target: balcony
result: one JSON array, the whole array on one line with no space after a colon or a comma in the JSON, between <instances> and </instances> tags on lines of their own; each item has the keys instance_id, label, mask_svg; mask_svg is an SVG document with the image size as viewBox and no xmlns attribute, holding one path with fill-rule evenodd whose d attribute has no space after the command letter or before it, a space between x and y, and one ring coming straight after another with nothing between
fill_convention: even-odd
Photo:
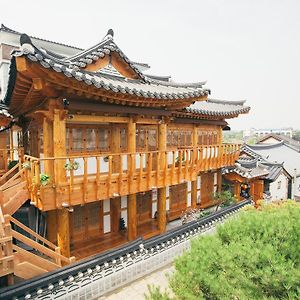
<instances>
[{"instance_id":1,"label":"balcony","mask_svg":"<svg viewBox=\"0 0 300 300\"><path fill-rule=\"evenodd\" d=\"M199 148L183 149L172 151L161 151L130 153L89 155L46 158L36 158L25 154L25 174L32 203L43 211L83 204L145 191L170 185L175 185L183 182L196 180L198 173L233 165L239 154L240 145L224 144L223 145L205 146ZM42 174L50 176L48 180L40 181Z\"/></svg>"}]
</instances>

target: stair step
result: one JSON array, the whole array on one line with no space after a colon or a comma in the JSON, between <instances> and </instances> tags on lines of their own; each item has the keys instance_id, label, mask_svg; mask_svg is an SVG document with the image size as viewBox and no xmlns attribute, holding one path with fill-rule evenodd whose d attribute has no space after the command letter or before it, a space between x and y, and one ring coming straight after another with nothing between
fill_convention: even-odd
<instances>
[{"instance_id":1,"label":"stair step","mask_svg":"<svg viewBox=\"0 0 300 300\"><path fill-rule=\"evenodd\" d=\"M23 249L15 245L13 245L13 249L17 252L14 252L14 256L16 261L21 262L27 262L34 265L42 266L45 271L45 272L52 271L60 267L60 266L53 262L49 260L31 252Z\"/></svg>"},{"instance_id":2,"label":"stair step","mask_svg":"<svg viewBox=\"0 0 300 300\"><path fill-rule=\"evenodd\" d=\"M3 206L3 214L8 214L13 215L28 199L28 191L24 189L19 190L18 191L16 187L16 191L15 195L8 200Z\"/></svg>"},{"instance_id":3,"label":"stair step","mask_svg":"<svg viewBox=\"0 0 300 300\"><path fill-rule=\"evenodd\" d=\"M36 276L40 275L48 271L31 263L27 262L21 262L17 264L16 263L14 270L14 274L19 277L25 279L29 279Z\"/></svg>"}]
</instances>

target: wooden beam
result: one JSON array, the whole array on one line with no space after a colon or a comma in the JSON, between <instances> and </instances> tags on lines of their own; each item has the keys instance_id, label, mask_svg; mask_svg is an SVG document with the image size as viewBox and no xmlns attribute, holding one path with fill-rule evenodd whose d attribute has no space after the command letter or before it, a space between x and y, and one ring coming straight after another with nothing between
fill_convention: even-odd
<instances>
[{"instance_id":1,"label":"wooden beam","mask_svg":"<svg viewBox=\"0 0 300 300\"><path fill-rule=\"evenodd\" d=\"M136 194L131 194L127 196L127 226L128 240L130 241L136 239L137 235L137 203Z\"/></svg>"},{"instance_id":2,"label":"wooden beam","mask_svg":"<svg viewBox=\"0 0 300 300\"><path fill-rule=\"evenodd\" d=\"M62 255L69 258L70 256L70 240L69 219L69 214L68 210L63 208L64 209L58 209L57 212L57 240L58 246L60 249Z\"/></svg>"},{"instance_id":3,"label":"wooden beam","mask_svg":"<svg viewBox=\"0 0 300 300\"><path fill-rule=\"evenodd\" d=\"M127 123L129 122L129 118L127 117L121 117L105 116L85 115L68 115L67 123L77 124L90 123Z\"/></svg>"},{"instance_id":4,"label":"wooden beam","mask_svg":"<svg viewBox=\"0 0 300 300\"><path fill-rule=\"evenodd\" d=\"M57 109L54 109L53 126L53 155L57 157L66 156L66 123L65 121L66 111ZM70 258L70 243L69 220L69 214L68 210L60 207L57 211L57 237L58 247L60 247L62 255ZM55 176L54 181L56 185L64 183L66 181L65 160L57 160L54 167L55 171Z\"/></svg>"},{"instance_id":5,"label":"wooden beam","mask_svg":"<svg viewBox=\"0 0 300 300\"><path fill-rule=\"evenodd\" d=\"M144 108L122 105L118 105L99 103L83 101L85 102L72 101L71 99L68 109L71 111L89 112L93 112L98 113L96 112L110 113L133 114L145 115L158 116L171 116L171 111L164 110L162 109L148 108Z\"/></svg>"},{"instance_id":6,"label":"wooden beam","mask_svg":"<svg viewBox=\"0 0 300 300\"><path fill-rule=\"evenodd\" d=\"M158 201L157 206L158 216L157 218L158 222L158 226L160 234L164 233L166 229L166 187L162 187L164 188L158 188L158 193L157 197Z\"/></svg>"},{"instance_id":7,"label":"wooden beam","mask_svg":"<svg viewBox=\"0 0 300 300\"><path fill-rule=\"evenodd\" d=\"M204 119L197 119L179 118L174 118L174 119L173 123L184 124L203 124L212 125L227 126L228 124L225 120L221 119L223 120L214 119L216 120Z\"/></svg>"},{"instance_id":8,"label":"wooden beam","mask_svg":"<svg viewBox=\"0 0 300 300\"><path fill-rule=\"evenodd\" d=\"M52 210L47 212L47 239L54 244L57 244L57 212L56 210Z\"/></svg>"},{"instance_id":9,"label":"wooden beam","mask_svg":"<svg viewBox=\"0 0 300 300\"><path fill-rule=\"evenodd\" d=\"M195 181L191 181L191 206L192 208L196 208L197 204L197 180L193 180Z\"/></svg>"}]
</instances>

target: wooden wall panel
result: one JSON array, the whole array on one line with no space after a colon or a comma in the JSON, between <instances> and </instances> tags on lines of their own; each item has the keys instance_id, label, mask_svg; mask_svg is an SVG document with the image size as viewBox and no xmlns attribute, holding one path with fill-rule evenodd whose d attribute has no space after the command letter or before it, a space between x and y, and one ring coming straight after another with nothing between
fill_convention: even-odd
<instances>
[{"instance_id":1,"label":"wooden wall panel","mask_svg":"<svg viewBox=\"0 0 300 300\"><path fill-rule=\"evenodd\" d=\"M201 199L200 206L207 206L212 200L214 189L214 173L203 173L205 174L201 174Z\"/></svg>"},{"instance_id":2,"label":"wooden wall panel","mask_svg":"<svg viewBox=\"0 0 300 300\"><path fill-rule=\"evenodd\" d=\"M183 211L185 211L187 207L187 194L188 190L187 187L187 183L181 183L181 184L170 186L170 192L169 190L170 200L170 206L169 219L172 220L180 217Z\"/></svg>"}]
</instances>

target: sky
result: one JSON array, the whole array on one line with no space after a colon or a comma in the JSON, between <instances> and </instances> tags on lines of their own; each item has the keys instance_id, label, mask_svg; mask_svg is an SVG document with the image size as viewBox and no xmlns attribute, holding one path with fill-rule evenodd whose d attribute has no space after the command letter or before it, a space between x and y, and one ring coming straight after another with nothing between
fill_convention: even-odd
<instances>
[{"instance_id":1,"label":"sky","mask_svg":"<svg viewBox=\"0 0 300 300\"><path fill-rule=\"evenodd\" d=\"M206 87L211 89L211 98L236 101L247 100L246 104L252 107L250 113L228 121L232 130L289 127L300 130L300 0L171 0L153 0L149 1L139 0L111 0L107 1L97 0L50 1L16 0L12 2L1 0L0 22L13 29L27 34L84 48L96 45L104 36L109 28L113 28L115 41L127 56L134 61L148 63L151 67L149 73L157 75L171 75L174 81L183 82L192 82L207 81Z\"/></svg>"}]
</instances>

